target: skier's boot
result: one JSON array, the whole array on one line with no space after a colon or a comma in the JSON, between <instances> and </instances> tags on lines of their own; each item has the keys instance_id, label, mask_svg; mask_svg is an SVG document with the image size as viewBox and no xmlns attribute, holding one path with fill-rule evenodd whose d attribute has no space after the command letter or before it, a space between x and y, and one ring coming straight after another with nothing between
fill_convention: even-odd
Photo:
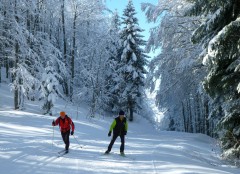
<instances>
[{"instance_id":1,"label":"skier's boot","mask_svg":"<svg viewBox=\"0 0 240 174\"><path fill-rule=\"evenodd\" d=\"M109 154L110 152L108 149L105 153L105 154Z\"/></svg>"},{"instance_id":2,"label":"skier's boot","mask_svg":"<svg viewBox=\"0 0 240 174\"><path fill-rule=\"evenodd\" d=\"M65 153L66 153L70 152L68 150L68 148L65 144Z\"/></svg>"}]
</instances>

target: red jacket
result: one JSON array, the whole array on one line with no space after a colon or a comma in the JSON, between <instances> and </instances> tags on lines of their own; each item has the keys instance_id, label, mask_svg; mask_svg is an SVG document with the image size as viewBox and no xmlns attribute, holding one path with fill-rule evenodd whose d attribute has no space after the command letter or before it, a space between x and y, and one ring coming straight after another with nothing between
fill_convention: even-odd
<instances>
[{"instance_id":1,"label":"red jacket","mask_svg":"<svg viewBox=\"0 0 240 174\"><path fill-rule=\"evenodd\" d=\"M61 117L59 117L57 118L55 122L55 123L54 127L55 126L59 124L60 131L64 133L65 132L69 131L71 129L74 133L74 128L75 128L74 124L70 117L68 117L67 114L63 120Z\"/></svg>"}]
</instances>

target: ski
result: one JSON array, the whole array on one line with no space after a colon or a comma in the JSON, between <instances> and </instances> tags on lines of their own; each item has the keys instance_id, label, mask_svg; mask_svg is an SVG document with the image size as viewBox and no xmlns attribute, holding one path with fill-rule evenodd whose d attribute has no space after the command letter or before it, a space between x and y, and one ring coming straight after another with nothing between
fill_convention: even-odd
<instances>
[{"instance_id":1,"label":"ski","mask_svg":"<svg viewBox=\"0 0 240 174\"><path fill-rule=\"evenodd\" d=\"M58 152L60 154L66 151L65 149L62 150Z\"/></svg>"},{"instance_id":2,"label":"ski","mask_svg":"<svg viewBox=\"0 0 240 174\"><path fill-rule=\"evenodd\" d=\"M119 154L120 157L121 155L121 157L129 159L135 161L133 160L137 160L133 157L125 154Z\"/></svg>"},{"instance_id":3,"label":"ski","mask_svg":"<svg viewBox=\"0 0 240 174\"><path fill-rule=\"evenodd\" d=\"M120 156L131 160L135 160L136 159L130 156L125 154L126 153L121 153L119 154L114 152L110 152L108 153L104 153L101 155L107 155L105 156L110 155L108 156L115 155L119 155Z\"/></svg>"},{"instance_id":4,"label":"ski","mask_svg":"<svg viewBox=\"0 0 240 174\"><path fill-rule=\"evenodd\" d=\"M127 156L123 153L118 154L123 157L125 157Z\"/></svg>"},{"instance_id":5,"label":"ski","mask_svg":"<svg viewBox=\"0 0 240 174\"><path fill-rule=\"evenodd\" d=\"M66 152L64 152L60 154L58 154L58 158L63 156L69 153L65 151Z\"/></svg>"},{"instance_id":6,"label":"ski","mask_svg":"<svg viewBox=\"0 0 240 174\"><path fill-rule=\"evenodd\" d=\"M103 153L103 155L107 155L116 154L118 153L111 152L105 153L107 152ZM120 153L119 155L125 157L126 155L124 153Z\"/></svg>"},{"instance_id":7,"label":"ski","mask_svg":"<svg viewBox=\"0 0 240 174\"><path fill-rule=\"evenodd\" d=\"M63 156L67 154L68 153L70 153L68 151L64 150L58 152L58 157L57 155L58 158Z\"/></svg>"}]
</instances>

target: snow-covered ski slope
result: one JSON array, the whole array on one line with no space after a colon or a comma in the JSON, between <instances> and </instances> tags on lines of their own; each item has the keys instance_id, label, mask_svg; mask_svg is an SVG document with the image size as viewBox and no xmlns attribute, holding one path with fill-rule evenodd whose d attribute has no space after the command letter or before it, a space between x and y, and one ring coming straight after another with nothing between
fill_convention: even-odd
<instances>
[{"instance_id":1,"label":"snow-covered ski slope","mask_svg":"<svg viewBox=\"0 0 240 174\"><path fill-rule=\"evenodd\" d=\"M133 123L129 123L129 130L126 137L125 158L119 155L120 138L117 140L113 147L111 155L103 155L110 141L108 135L108 130L113 118L98 115L95 119L89 119L85 117L88 112L87 106L75 107L60 101L56 108L56 112L64 110L70 115L75 123L76 128L74 136L70 136L70 152L62 157L58 157L58 151L62 150L64 147L58 127L51 127L51 121L58 116L45 116L40 114L39 103L32 102L27 104L25 111L16 111L12 110L13 101L12 96L6 85L0 84L0 173L3 174L92 174L114 174L116 173L143 174L223 174L240 173L240 169L224 164L219 158L219 152L216 145L216 141L202 134L192 134L176 132L156 131L149 122L138 116Z\"/></svg>"}]
</instances>

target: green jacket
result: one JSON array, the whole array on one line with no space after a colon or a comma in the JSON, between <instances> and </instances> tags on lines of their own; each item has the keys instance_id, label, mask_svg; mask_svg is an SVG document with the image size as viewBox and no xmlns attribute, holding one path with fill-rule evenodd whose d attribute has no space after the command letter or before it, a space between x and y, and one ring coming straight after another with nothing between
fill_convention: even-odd
<instances>
[{"instance_id":1,"label":"green jacket","mask_svg":"<svg viewBox=\"0 0 240 174\"><path fill-rule=\"evenodd\" d=\"M114 135L121 135L125 133L123 132L127 132L128 128L128 123L125 117L124 117L122 121L119 116L116 118L115 118L110 127L110 130L109 131L113 132Z\"/></svg>"}]
</instances>

